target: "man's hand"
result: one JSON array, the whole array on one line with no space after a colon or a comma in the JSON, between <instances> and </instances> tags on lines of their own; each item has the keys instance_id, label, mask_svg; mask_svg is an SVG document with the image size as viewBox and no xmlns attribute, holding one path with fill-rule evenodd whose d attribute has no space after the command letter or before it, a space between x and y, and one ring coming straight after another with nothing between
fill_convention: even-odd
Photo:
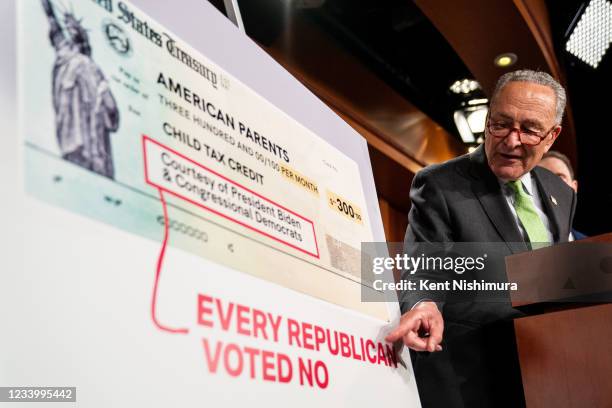
<instances>
[{"instance_id":1,"label":"man's hand","mask_svg":"<svg viewBox=\"0 0 612 408\"><path fill-rule=\"evenodd\" d=\"M386 342L394 342L401 339L406 346L416 351L426 351L433 352L442 350L440 344L443 337L444 323L443 318L436 304L430 301L424 301L419 303L411 310L402 315L398 327L385 337Z\"/></svg>"}]
</instances>

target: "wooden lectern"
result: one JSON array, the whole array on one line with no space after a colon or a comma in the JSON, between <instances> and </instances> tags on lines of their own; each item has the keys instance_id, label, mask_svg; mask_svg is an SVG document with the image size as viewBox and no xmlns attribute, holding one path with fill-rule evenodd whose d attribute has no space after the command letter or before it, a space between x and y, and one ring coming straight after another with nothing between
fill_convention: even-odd
<instances>
[{"instance_id":1,"label":"wooden lectern","mask_svg":"<svg viewBox=\"0 0 612 408\"><path fill-rule=\"evenodd\" d=\"M558 408L569 407L597 407L612 408L612 303L608 303L612 297L612 233L588 239L514 255L506 258L508 282L517 282L520 290L510 294L513 306L527 311L531 316L517 319L514 323L526 402L529 408L552 407Z\"/></svg>"}]
</instances>

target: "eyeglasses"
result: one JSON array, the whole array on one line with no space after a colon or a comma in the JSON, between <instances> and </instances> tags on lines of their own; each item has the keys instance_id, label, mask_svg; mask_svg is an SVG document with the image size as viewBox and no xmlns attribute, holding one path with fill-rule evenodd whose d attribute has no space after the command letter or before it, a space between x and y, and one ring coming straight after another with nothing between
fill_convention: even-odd
<instances>
[{"instance_id":1,"label":"eyeglasses","mask_svg":"<svg viewBox=\"0 0 612 408\"><path fill-rule=\"evenodd\" d=\"M557 125L554 126L546 132L537 130L523 129L512 126L508 123L500 122L493 122L489 119L487 119L487 128L490 135L497 138L506 138L512 131L516 130L518 133L520 142L525 145L534 146L539 145L550 133Z\"/></svg>"}]
</instances>

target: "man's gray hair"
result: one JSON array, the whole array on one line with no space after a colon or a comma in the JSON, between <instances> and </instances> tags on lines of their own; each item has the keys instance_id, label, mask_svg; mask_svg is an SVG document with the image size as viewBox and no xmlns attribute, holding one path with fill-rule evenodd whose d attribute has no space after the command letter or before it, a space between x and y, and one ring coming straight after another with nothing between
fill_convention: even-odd
<instances>
[{"instance_id":1,"label":"man's gray hair","mask_svg":"<svg viewBox=\"0 0 612 408\"><path fill-rule=\"evenodd\" d=\"M506 85L510 82L530 82L549 87L553 90L556 96L556 112L555 119L557 124L561 124L566 103L566 92L562 85L546 72L530 70L519 70L515 71L509 72L500 77L495 87L491 100L492 102L505 85Z\"/></svg>"}]
</instances>

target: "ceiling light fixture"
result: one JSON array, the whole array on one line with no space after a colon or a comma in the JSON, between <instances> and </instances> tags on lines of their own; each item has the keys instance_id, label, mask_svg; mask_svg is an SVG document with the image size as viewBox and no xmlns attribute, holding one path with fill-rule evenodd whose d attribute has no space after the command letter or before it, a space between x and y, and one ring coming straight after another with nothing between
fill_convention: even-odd
<instances>
[{"instance_id":1,"label":"ceiling light fixture","mask_svg":"<svg viewBox=\"0 0 612 408\"><path fill-rule=\"evenodd\" d=\"M472 99L467 102L468 105L477 105L486 104L488 103L488 99L484 98L480 98L478 99Z\"/></svg>"},{"instance_id":2,"label":"ceiling light fixture","mask_svg":"<svg viewBox=\"0 0 612 408\"><path fill-rule=\"evenodd\" d=\"M488 106L484 103L483 105L466 107L455 111L453 115L453 118L458 131L461 138L464 143L469 144L478 143L478 139L484 132L485 124L488 111Z\"/></svg>"},{"instance_id":3,"label":"ceiling light fixture","mask_svg":"<svg viewBox=\"0 0 612 408\"><path fill-rule=\"evenodd\" d=\"M482 88L477 81L469 79L464 79L462 80L458 80L453 83L449 88L453 93L458 94L468 94Z\"/></svg>"},{"instance_id":4,"label":"ceiling light fixture","mask_svg":"<svg viewBox=\"0 0 612 408\"><path fill-rule=\"evenodd\" d=\"M495 65L503 68L511 66L515 64L518 58L516 54L512 53L505 53L497 56L494 60Z\"/></svg>"}]
</instances>

